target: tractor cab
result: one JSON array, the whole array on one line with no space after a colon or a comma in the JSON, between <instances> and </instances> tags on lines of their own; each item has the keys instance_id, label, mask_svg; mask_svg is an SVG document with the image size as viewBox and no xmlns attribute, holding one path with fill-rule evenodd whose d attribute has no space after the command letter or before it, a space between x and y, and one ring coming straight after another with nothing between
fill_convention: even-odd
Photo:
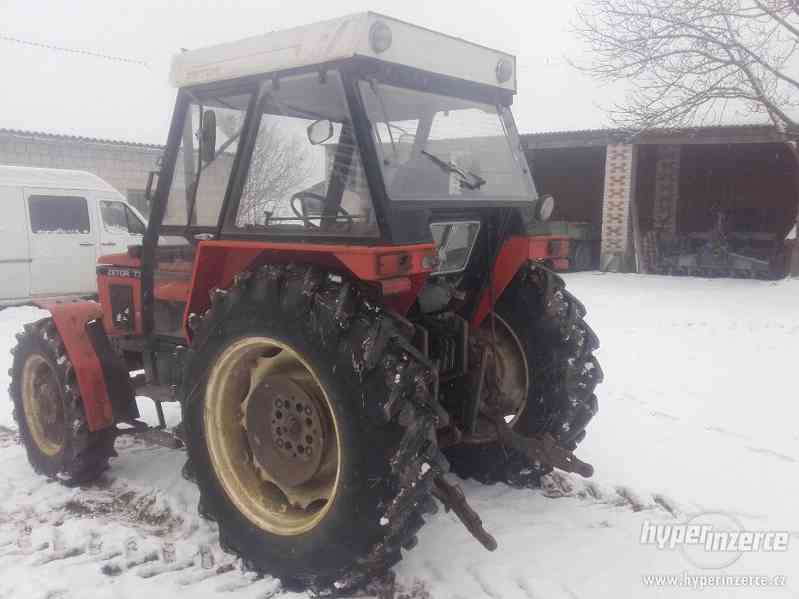
<instances>
[{"instance_id":1,"label":"tractor cab","mask_svg":"<svg viewBox=\"0 0 799 599\"><path fill-rule=\"evenodd\" d=\"M288 258L312 245L376 247L419 246L412 254L434 247L433 256L403 256L414 272L385 268L382 278L437 272L453 274L465 270L479 237L483 253L492 254L490 230L509 218L520 232L526 220L535 220L537 198L510 108L516 85L515 57L373 13L367 13L176 55L170 78L179 89L172 125L152 206L151 227L142 251L144 270L143 330L180 337L190 314L206 310L208 289L228 283L214 276L199 289L191 284L197 249L220 242L266 242ZM400 299L396 306L407 309L413 298ZM394 281L391 290L405 289L409 283ZM416 293L421 282L410 279L410 286ZM192 300L193 290L203 296Z\"/></svg>"}]
</instances>

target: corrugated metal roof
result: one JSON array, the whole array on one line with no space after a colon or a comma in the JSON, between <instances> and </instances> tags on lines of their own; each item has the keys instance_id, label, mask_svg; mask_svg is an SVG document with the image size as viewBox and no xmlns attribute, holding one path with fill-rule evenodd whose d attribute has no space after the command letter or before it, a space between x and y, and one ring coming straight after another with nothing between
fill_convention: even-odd
<instances>
[{"instance_id":1,"label":"corrugated metal roof","mask_svg":"<svg viewBox=\"0 0 799 599\"><path fill-rule=\"evenodd\" d=\"M88 137L54 133L40 131L24 130L9 128L0 128L0 135L4 134L16 136L41 138L98 144L112 145L146 149L163 150L165 146L122 140Z\"/></svg>"},{"instance_id":2,"label":"corrugated metal roof","mask_svg":"<svg viewBox=\"0 0 799 599\"><path fill-rule=\"evenodd\" d=\"M755 130L759 129L776 131L775 125L768 123L744 123L742 124L713 125L682 127L664 127L638 131L638 134L643 134L655 132L667 133L666 132L680 133L725 130ZM582 134L598 134L596 133L636 135L636 131L632 129L606 127L600 128L570 130L538 131L523 134L523 136L548 136Z\"/></svg>"},{"instance_id":3,"label":"corrugated metal roof","mask_svg":"<svg viewBox=\"0 0 799 599\"><path fill-rule=\"evenodd\" d=\"M657 128L640 131L618 128L608 128L525 133L521 135L525 147L530 149L541 148L572 147L605 145L611 143L638 143L642 144L673 143L771 143L796 138L780 133L774 124L741 124L700 126L676 128Z\"/></svg>"}]
</instances>

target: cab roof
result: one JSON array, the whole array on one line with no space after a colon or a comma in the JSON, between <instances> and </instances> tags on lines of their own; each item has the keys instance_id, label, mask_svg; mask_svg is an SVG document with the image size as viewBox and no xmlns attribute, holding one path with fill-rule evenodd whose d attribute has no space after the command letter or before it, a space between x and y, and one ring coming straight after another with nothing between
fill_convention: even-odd
<instances>
[{"instance_id":1,"label":"cab roof","mask_svg":"<svg viewBox=\"0 0 799 599\"><path fill-rule=\"evenodd\" d=\"M242 40L184 52L174 57L170 75L172 86L183 87L320 64L361 56L474 82L516 92L516 63L515 56L372 12L365 12L318 23L251 37ZM385 26L390 32L390 46L378 53L373 44L373 32L379 32L385 41Z\"/></svg>"},{"instance_id":2,"label":"cab roof","mask_svg":"<svg viewBox=\"0 0 799 599\"><path fill-rule=\"evenodd\" d=\"M112 192L118 195L118 191L106 181L94 174L86 171L66 169L58 169L27 167L0 165L0 186L13 186L47 188L76 189Z\"/></svg>"}]
</instances>

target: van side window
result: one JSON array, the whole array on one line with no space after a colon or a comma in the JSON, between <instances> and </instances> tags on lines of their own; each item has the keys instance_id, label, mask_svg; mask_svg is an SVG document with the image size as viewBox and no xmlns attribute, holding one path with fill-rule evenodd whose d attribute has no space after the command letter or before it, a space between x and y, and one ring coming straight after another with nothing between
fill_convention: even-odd
<instances>
[{"instance_id":1,"label":"van side window","mask_svg":"<svg viewBox=\"0 0 799 599\"><path fill-rule=\"evenodd\" d=\"M31 195L28 200L30 217L31 229L33 233L64 234L89 234L90 228L89 212L86 199L78 196L57 196Z\"/></svg>"},{"instance_id":2,"label":"van side window","mask_svg":"<svg viewBox=\"0 0 799 599\"><path fill-rule=\"evenodd\" d=\"M105 228L110 232L115 233L128 233L136 235L140 235L144 234L145 227L141 220L122 202L106 201L100 201L101 213Z\"/></svg>"}]
</instances>

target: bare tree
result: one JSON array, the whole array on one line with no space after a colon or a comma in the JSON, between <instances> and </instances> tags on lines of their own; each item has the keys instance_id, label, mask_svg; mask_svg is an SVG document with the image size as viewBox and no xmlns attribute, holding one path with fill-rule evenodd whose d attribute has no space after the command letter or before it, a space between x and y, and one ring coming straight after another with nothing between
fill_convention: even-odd
<instances>
[{"instance_id":1,"label":"bare tree","mask_svg":"<svg viewBox=\"0 0 799 599\"><path fill-rule=\"evenodd\" d=\"M314 164L306 143L300 138L282 130L277 122L264 120L261 124L249 168L247 181L242 196L238 217L240 224L263 224L267 213L276 213L288 207L279 204L290 193L308 183L314 171Z\"/></svg>"},{"instance_id":2,"label":"bare tree","mask_svg":"<svg viewBox=\"0 0 799 599\"><path fill-rule=\"evenodd\" d=\"M795 0L591 0L587 9L579 11L578 34L591 46L593 62L583 67L602 80L633 82L634 90L611 112L615 122L635 128L675 127L721 121L730 110L746 110L767 115L780 131L791 136L799 134L799 124L790 113L799 103L799 80L793 75L799 63L799 2Z\"/></svg>"},{"instance_id":3,"label":"bare tree","mask_svg":"<svg viewBox=\"0 0 799 599\"><path fill-rule=\"evenodd\" d=\"M590 46L591 63L577 66L606 82L623 82L632 86L624 101L610 109L611 119L618 125L636 131L654 127L680 127L722 123L734 112L758 113L768 118L782 135L797 167L797 187L799 191L799 122L794 113L799 104L799 0L588 0L587 7L578 11L577 34Z\"/></svg>"}]
</instances>

